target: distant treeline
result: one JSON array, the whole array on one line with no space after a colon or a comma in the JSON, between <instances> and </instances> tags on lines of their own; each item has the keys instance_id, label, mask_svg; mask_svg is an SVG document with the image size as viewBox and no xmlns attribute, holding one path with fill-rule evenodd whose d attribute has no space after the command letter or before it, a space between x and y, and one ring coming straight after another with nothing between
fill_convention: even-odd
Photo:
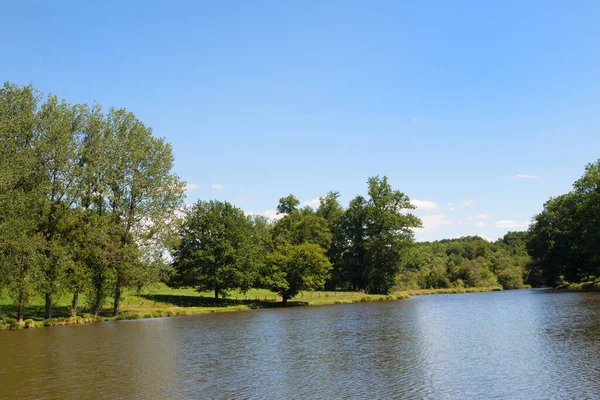
<instances>
[{"instance_id":1,"label":"distant treeline","mask_svg":"<svg viewBox=\"0 0 600 400\"><path fill-rule=\"evenodd\" d=\"M480 237L470 237L426 243L417 243L403 265L402 271L397 277L397 286L405 289L424 288L439 288L461 286L487 286L499 284L505 289L519 288L524 285L557 287L569 283L594 282L600 278L600 159L594 163L588 164L582 177L575 182L571 192L550 199L544 204L543 211L534 216L531 226L527 232L511 232L491 244Z\"/></svg>"},{"instance_id":2,"label":"distant treeline","mask_svg":"<svg viewBox=\"0 0 600 400\"><path fill-rule=\"evenodd\" d=\"M502 238L494 242L490 242L480 237L476 236L430 242L417 243L405 261L403 270L397 277L396 282L398 289L418 289L466 287L489 287L500 286L504 289L519 289L524 287L524 282L530 282L530 272L529 268L531 261L526 248L527 232L509 232Z\"/></svg>"}]
</instances>

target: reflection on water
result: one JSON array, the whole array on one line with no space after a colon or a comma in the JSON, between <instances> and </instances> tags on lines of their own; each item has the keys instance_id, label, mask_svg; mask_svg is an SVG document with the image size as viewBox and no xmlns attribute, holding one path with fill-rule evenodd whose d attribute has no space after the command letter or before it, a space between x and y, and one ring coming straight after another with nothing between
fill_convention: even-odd
<instances>
[{"instance_id":1,"label":"reflection on water","mask_svg":"<svg viewBox=\"0 0 600 400\"><path fill-rule=\"evenodd\" d=\"M600 293L563 293L529 290L523 291L425 296L402 301L288 309L280 309L107 323L0 333L0 398L380 398L593 398L600 395Z\"/></svg>"}]
</instances>

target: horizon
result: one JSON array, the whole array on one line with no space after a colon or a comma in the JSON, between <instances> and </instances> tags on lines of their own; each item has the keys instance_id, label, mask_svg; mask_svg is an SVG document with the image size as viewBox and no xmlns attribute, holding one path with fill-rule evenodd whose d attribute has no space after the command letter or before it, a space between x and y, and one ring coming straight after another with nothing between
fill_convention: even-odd
<instances>
[{"instance_id":1,"label":"horizon","mask_svg":"<svg viewBox=\"0 0 600 400\"><path fill-rule=\"evenodd\" d=\"M245 3L201 4L190 2L172 9L155 2L56 5L31 2L4 5L5 15L28 16L27 25L19 18L10 18L0 27L6 56L0 64L2 81L33 85L46 95L52 93L71 102L97 102L105 107L125 107L173 145L176 173L188 183L187 204L200 199L228 200L247 212L272 216L279 198L293 193L303 205L317 205L314 200L330 191L339 191L344 208L356 194L365 194L368 176L387 176L392 186L410 196L425 227L414 235L419 242L475 235L493 241L509 231L524 230L550 197L570 191L572 183L583 174L585 165L599 159L598 111L600 87L596 75L600 61L595 40L599 35L600 5L534 2L523 5L517 2L481 5L475 2L408 4L385 1L316 4Z\"/></svg>"}]
</instances>

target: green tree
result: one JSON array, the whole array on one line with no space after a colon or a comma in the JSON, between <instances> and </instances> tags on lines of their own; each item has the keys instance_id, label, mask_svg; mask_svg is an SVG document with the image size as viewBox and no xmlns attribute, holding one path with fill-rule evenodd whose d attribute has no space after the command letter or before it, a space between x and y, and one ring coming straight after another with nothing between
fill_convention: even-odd
<instances>
[{"instance_id":1,"label":"green tree","mask_svg":"<svg viewBox=\"0 0 600 400\"><path fill-rule=\"evenodd\" d=\"M318 244L305 242L304 243L295 245L287 243L280 244L276 248L268 257L269 274L265 278L265 282L266 287L282 296L282 300L284 304L303 290L313 290L322 289L330 273L331 265L325 253L325 249Z\"/></svg>"},{"instance_id":2,"label":"green tree","mask_svg":"<svg viewBox=\"0 0 600 400\"><path fill-rule=\"evenodd\" d=\"M400 270L402 258L414 241L413 229L421 226L421 221L414 215L406 211L414 208L409 199L405 194L397 190L393 190L386 177L373 177L368 179L368 199L358 196L353 200L345 214L344 225L349 244L349 248L345 254L345 261L352 283L356 288L364 290L370 293L387 293L392 290L395 277Z\"/></svg>"},{"instance_id":3,"label":"green tree","mask_svg":"<svg viewBox=\"0 0 600 400\"><path fill-rule=\"evenodd\" d=\"M68 265L70 247L59 230L62 221L69 213L78 197L76 182L78 178L79 167L78 160L78 145L80 141L79 135L84 123L85 111L83 107L69 105L65 101L59 102L56 96L49 95L37 114L36 128L40 133L40 137L35 146L40 158L41 172L44 178L42 184L44 195L44 200L41 217L39 221L39 230L45 241L43 266L44 272L39 283L41 291L45 296L45 319L51 318L53 295L59 290L64 270L62 267Z\"/></svg>"},{"instance_id":4,"label":"green tree","mask_svg":"<svg viewBox=\"0 0 600 400\"><path fill-rule=\"evenodd\" d=\"M346 238L342 223L345 211L338 201L340 193L331 191L324 197L320 197L320 205L315 214L324 219L327 223L331 236L331 243L327 251L327 255L333 266L331 278L327 281L326 286L330 289L342 288L346 286L348 280L344 273L343 264L343 255L346 243Z\"/></svg>"},{"instance_id":5,"label":"green tree","mask_svg":"<svg viewBox=\"0 0 600 400\"><path fill-rule=\"evenodd\" d=\"M529 230L528 250L535 265L541 268L546 284L556 286L566 281L579 281L583 277L585 262L582 250L582 238L581 221L579 217L579 210L581 201L580 197L572 192L549 200L544 206L544 210L534 217L534 221Z\"/></svg>"},{"instance_id":6,"label":"green tree","mask_svg":"<svg viewBox=\"0 0 600 400\"><path fill-rule=\"evenodd\" d=\"M40 276L40 252L44 245L44 238L38 234L38 220L43 204L42 176L39 153L35 149L40 136L36 126L36 117L40 96L31 86L20 87L6 83L0 91L0 269L1 281L15 299L18 305L17 318L22 323L24 316L24 308L28 299L32 296Z\"/></svg>"},{"instance_id":7,"label":"green tree","mask_svg":"<svg viewBox=\"0 0 600 400\"><path fill-rule=\"evenodd\" d=\"M162 139L153 137L151 129L147 127L131 113L121 109L111 109L106 117L107 151L108 170L106 176L107 200L112 216L114 226L119 228L118 232L120 247L118 256L113 265L116 274L113 315L118 315L123 286L140 285L139 277L157 275L143 269L161 266L160 257L148 262L148 254L140 249L149 248L159 248L168 241L173 233L170 224L175 218L175 213L183 203L184 193L184 185L172 171L173 165L172 147ZM157 250L154 255L160 256L161 252Z\"/></svg>"},{"instance_id":8,"label":"green tree","mask_svg":"<svg viewBox=\"0 0 600 400\"><path fill-rule=\"evenodd\" d=\"M279 203L277 207L277 214L290 214L297 210L298 206L300 203L298 199L291 194L287 196L280 198Z\"/></svg>"},{"instance_id":9,"label":"green tree","mask_svg":"<svg viewBox=\"0 0 600 400\"><path fill-rule=\"evenodd\" d=\"M175 273L170 282L173 287L193 287L200 292L210 290L214 292L215 301L221 296L227 296L228 291L235 289L248 290L257 281L256 276L260 254L256 235L257 231L251 218L246 217L243 211L227 202L213 201L199 201L186 212L180 236L180 242L175 248L173 253Z\"/></svg>"}]
</instances>

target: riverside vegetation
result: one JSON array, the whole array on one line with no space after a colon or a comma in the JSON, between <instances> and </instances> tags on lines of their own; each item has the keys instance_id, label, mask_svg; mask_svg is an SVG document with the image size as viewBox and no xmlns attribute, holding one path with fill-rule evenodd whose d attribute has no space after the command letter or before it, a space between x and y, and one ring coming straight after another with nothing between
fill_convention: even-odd
<instances>
[{"instance_id":1,"label":"riverside vegetation","mask_svg":"<svg viewBox=\"0 0 600 400\"><path fill-rule=\"evenodd\" d=\"M540 285L563 283L567 279L588 279L596 275L597 251L592 248L594 211L598 209L598 168L589 167L587 174L597 174L576 185L576 194L567 196L569 200L551 200L528 232L510 232L493 244L477 236L414 244L414 229L422 226L407 195L392 188L386 177L369 177L366 196L358 195L345 207L340 204L338 192L333 191L320 198L319 208L299 207L299 200L291 194L280 199L277 208L279 216L274 222L262 216L249 216L228 202L201 200L185 207L185 183L172 172L174 160L171 146L125 109L112 108L105 112L99 105L71 104L52 95L45 98L31 86L21 87L6 83L0 92L0 326L13 327L77 323L98 320L173 315L208 311L248 309L293 304L322 304L404 298L412 294L460 292L521 288L528 284ZM586 220L577 225L582 239L571 265L556 261L556 255L574 240L567 234L578 217ZM548 216L570 224L558 229L555 221L546 222ZM559 217L555 209L557 202L562 213Z\"/></svg>"}]
</instances>

